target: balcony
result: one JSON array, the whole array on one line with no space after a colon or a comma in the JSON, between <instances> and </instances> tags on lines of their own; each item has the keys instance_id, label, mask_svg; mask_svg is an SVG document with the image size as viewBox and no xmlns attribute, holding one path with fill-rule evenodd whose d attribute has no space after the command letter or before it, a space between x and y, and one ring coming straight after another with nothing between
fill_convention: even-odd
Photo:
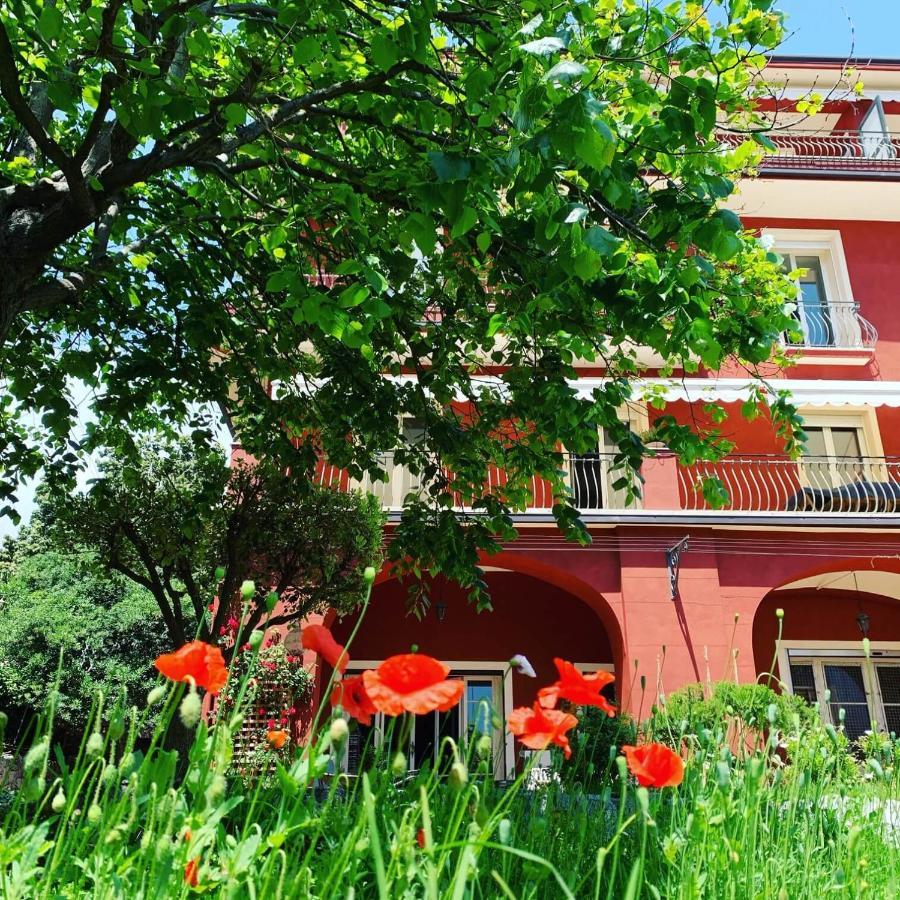
<instances>
[{"instance_id":1,"label":"balcony","mask_svg":"<svg viewBox=\"0 0 900 900\"><path fill-rule=\"evenodd\" d=\"M872 457L850 458L807 456L795 461L782 455L731 455L720 461L681 465L670 451L663 450L643 463L641 498L628 505L626 490L622 485L623 472L615 468L613 454L563 455L564 472L576 505L588 519L617 521L651 519L656 522L730 518L740 520L759 518L764 520L835 517L847 519L900 514L900 457ZM392 454L385 454L382 460L387 479L352 481L346 472L324 463L317 469L317 482L340 490L361 489L378 496L387 512L399 513L406 495L421 491L420 480L407 469L393 463ZM528 502L516 511L518 516L550 518L553 498L549 482L534 477ZM506 478L500 468L491 468L484 490L501 493Z\"/></svg>"},{"instance_id":2,"label":"balcony","mask_svg":"<svg viewBox=\"0 0 900 900\"><path fill-rule=\"evenodd\" d=\"M785 336L785 347L794 350L812 349L857 350L870 350L874 348L878 335L874 325L864 318L859 311L859 304L853 301L843 301L824 304L801 304L795 313L797 320L797 332Z\"/></svg>"},{"instance_id":3,"label":"balcony","mask_svg":"<svg viewBox=\"0 0 900 900\"><path fill-rule=\"evenodd\" d=\"M855 130L826 132L792 129L784 132L769 132L765 135L774 145L774 150L770 150L760 164L760 175L792 175L854 177L900 177L900 133L861 133ZM734 148L747 140L747 135L723 133L719 136L724 144Z\"/></svg>"}]
</instances>

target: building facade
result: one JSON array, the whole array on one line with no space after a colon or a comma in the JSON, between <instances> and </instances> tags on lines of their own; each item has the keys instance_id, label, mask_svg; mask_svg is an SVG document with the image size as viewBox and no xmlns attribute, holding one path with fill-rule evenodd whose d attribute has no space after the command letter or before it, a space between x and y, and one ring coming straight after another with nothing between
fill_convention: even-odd
<instances>
[{"instance_id":1,"label":"building facade","mask_svg":"<svg viewBox=\"0 0 900 900\"><path fill-rule=\"evenodd\" d=\"M771 102L774 149L730 202L747 227L767 235L789 270L804 270L797 283L797 334L785 338L790 366L770 371L772 388L789 391L805 422L808 450L798 461L784 455L766 415L749 422L739 412L750 391L746 373L721 371L667 379L645 378L666 396L663 409L637 405L623 411L638 432L663 412L685 423L704 419L709 401L729 411L724 431L736 450L720 463L684 466L664 448L644 464L642 498L628 507L610 474L611 455L599 433L596 453L566 458L571 487L594 542L584 547L565 542L553 523L545 490L535 481L532 504L517 517L520 539L484 561L494 610L479 615L456 585L439 580L431 586L431 605L421 619L406 613L406 588L384 571L378 577L369 609L352 646L353 665L364 669L412 646L446 661L467 686L458 710L419 719L410 753L416 767L435 752L440 735L489 730L486 703L501 717L534 697L535 681L509 671L509 657L525 653L543 684L554 679L553 657L564 656L585 671L603 669L616 673L616 703L635 716L646 715L658 696L690 683L732 679L748 682L773 671L786 688L819 704L823 717L837 722L842 707L849 737L877 728L900 732L900 188L900 63L874 62L859 67L862 93L834 92L814 116L796 111L796 100L836 82L842 65L836 60L773 59L769 76L783 87ZM416 479L388 462L389 480L364 486L380 495L387 509L396 511ZM711 508L698 485L707 475L718 475L730 495L724 508ZM515 765L513 741L494 728L498 777ZM346 641L356 622L352 617L330 621L337 640ZM318 474L325 484L347 485L346 476L323 463ZM578 385L587 392L605 375L602 369L585 368ZM870 639L874 663L864 665L862 637ZM775 610L783 610L781 642Z\"/></svg>"}]
</instances>

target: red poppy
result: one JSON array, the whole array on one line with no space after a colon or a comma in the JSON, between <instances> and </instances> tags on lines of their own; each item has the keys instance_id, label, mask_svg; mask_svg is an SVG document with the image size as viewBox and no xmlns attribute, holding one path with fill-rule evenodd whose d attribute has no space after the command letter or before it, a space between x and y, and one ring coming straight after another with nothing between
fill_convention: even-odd
<instances>
[{"instance_id":1,"label":"red poppy","mask_svg":"<svg viewBox=\"0 0 900 900\"><path fill-rule=\"evenodd\" d=\"M164 676L174 681L185 682L193 681L198 687L204 688L214 695L222 689L227 681L228 673L221 650L215 647L198 640L194 640L173 653L163 654L156 659L154 665Z\"/></svg>"},{"instance_id":2,"label":"red poppy","mask_svg":"<svg viewBox=\"0 0 900 900\"><path fill-rule=\"evenodd\" d=\"M450 670L448 666L434 658L423 654L402 654L388 658L374 671L370 670L363 673L365 690L373 705L386 715L397 716L406 711L419 715L437 711L446 711L457 705L462 695L464 685L461 680L446 678Z\"/></svg>"},{"instance_id":3,"label":"red poppy","mask_svg":"<svg viewBox=\"0 0 900 900\"><path fill-rule=\"evenodd\" d=\"M271 729L267 731L267 741L272 749L281 749L288 740L288 732L283 729Z\"/></svg>"},{"instance_id":4,"label":"red poppy","mask_svg":"<svg viewBox=\"0 0 900 900\"><path fill-rule=\"evenodd\" d=\"M426 837L424 829L421 828L417 830L416 839L418 845L420 849L424 849L426 844Z\"/></svg>"},{"instance_id":5,"label":"red poppy","mask_svg":"<svg viewBox=\"0 0 900 900\"><path fill-rule=\"evenodd\" d=\"M313 624L305 627L301 633L301 641L304 648L318 654L333 668L343 673L346 669L349 662L349 657L344 647L336 642L329 629L321 625Z\"/></svg>"},{"instance_id":6,"label":"red poppy","mask_svg":"<svg viewBox=\"0 0 900 900\"><path fill-rule=\"evenodd\" d=\"M199 858L194 858L186 864L184 872L184 880L190 887L196 887L198 883L199 862Z\"/></svg>"},{"instance_id":7,"label":"red poppy","mask_svg":"<svg viewBox=\"0 0 900 900\"><path fill-rule=\"evenodd\" d=\"M330 700L332 707L340 705L346 713L367 727L372 724L372 715L377 711L375 706L367 694L362 674L344 678L335 684L331 694Z\"/></svg>"},{"instance_id":8,"label":"red poppy","mask_svg":"<svg viewBox=\"0 0 900 900\"><path fill-rule=\"evenodd\" d=\"M641 786L660 788L677 786L682 782L684 774L684 763L681 757L668 747L657 743L649 743L638 747L627 745L622 747L629 769Z\"/></svg>"},{"instance_id":9,"label":"red poppy","mask_svg":"<svg viewBox=\"0 0 900 900\"><path fill-rule=\"evenodd\" d=\"M578 719L573 715L557 710L544 708L536 700L532 708L522 707L514 709L508 717L507 724L509 729L525 746L535 750L544 750L552 743L562 747L566 758L570 757L572 752L566 732L578 724Z\"/></svg>"},{"instance_id":10,"label":"red poppy","mask_svg":"<svg viewBox=\"0 0 900 900\"><path fill-rule=\"evenodd\" d=\"M541 705L546 708L555 709L560 698L564 699L577 706L596 706L611 716L615 715L615 709L601 694L602 689L614 681L614 677L611 673L600 671L585 675L580 673L573 664L556 657L554 661L560 677L554 684L539 690L538 697Z\"/></svg>"}]
</instances>

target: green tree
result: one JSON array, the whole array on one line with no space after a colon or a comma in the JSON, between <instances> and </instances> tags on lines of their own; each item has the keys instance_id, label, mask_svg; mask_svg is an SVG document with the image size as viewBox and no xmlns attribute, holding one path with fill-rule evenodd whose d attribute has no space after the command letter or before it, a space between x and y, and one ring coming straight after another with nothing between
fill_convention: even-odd
<instances>
[{"instance_id":1,"label":"green tree","mask_svg":"<svg viewBox=\"0 0 900 900\"><path fill-rule=\"evenodd\" d=\"M356 492L346 493L309 485L263 460L256 464L237 462L227 469L221 452L196 446L190 439L166 440L144 438L137 458L109 455L100 465L100 475L85 494L55 496L52 517L57 541L95 554L100 564L145 589L157 602L171 645L179 646L196 635L213 642L235 612L232 603L244 581L255 580L256 592L242 618L246 634L266 618L270 626L284 625L330 608L345 613L359 605L365 593L364 568L381 565L382 513L375 499ZM267 618L269 593L275 591L281 602L275 614ZM223 600L211 615L208 608L217 594Z\"/></svg>"},{"instance_id":2,"label":"green tree","mask_svg":"<svg viewBox=\"0 0 900 900\"><path fill-rule=\"evenodd\" d=\"M58 669L60 674L56 722L65 738L77 738L87 721L98 690L113 700L124 691L129 703L140 703L156 674L151 661L170 646L162 619L152 594L119 575L101 572L90 553L72 552L54 544L38 513L19 539L7 547L9 560L0 572L0 707L25 714L43 709Z\"/></svg>"},{"instance_id":3,"label":"green tree","mask_svg":"<svg viewBox=\"0 0 900 900\"><path fill-rule=\"evenodd\" d=\"M651 436L630 435L614 412L630 395L627 376L640 369L633 347L649 346L673 366L715 368L732 355L752 366L770 357L794 288L723 203L764 142L754 106L766 53L779 44L783 26L771 0L712 0L716 15L694 2L502 0L376 0L362 4L344 0L98 0L78 5L0 0L0 373L6 389L0 399L0 492L10 501L17 479L47 463L71 469L81 451L109 443L134 454L133 435L149 427L190 425L208 438L210 408L223 408L250 454L274 458L306 478L320 450L355 477L378 473L387 450L421 473L426 490L408 501L390 551L399 564L440 569L478 592L477 552L512 536L510 511L523 502L535 473L551 482L559 525L570 531L579 525L561 473L559 444L577 452L591 448L601 424L620 445L622 465L637 465L647 440L667 440L688 456L721 453L728 445L661 419ZM73 377L93 388L92 424L80 448L67 444L75 410L68 392ZM605 367L612 380L589 398L578 398L567 383L579 358ZM405 414L424 423L424 440L409 446L399 424ZM715 137L719 128L747 133L747 141L729 151ZM448 471L453 490L475 514L460 518L449 510ZM485 488L492 465L507 471L502 487ZM502 378L480 378L490 367L502 367Z\"/></svg>"}]
</instances>

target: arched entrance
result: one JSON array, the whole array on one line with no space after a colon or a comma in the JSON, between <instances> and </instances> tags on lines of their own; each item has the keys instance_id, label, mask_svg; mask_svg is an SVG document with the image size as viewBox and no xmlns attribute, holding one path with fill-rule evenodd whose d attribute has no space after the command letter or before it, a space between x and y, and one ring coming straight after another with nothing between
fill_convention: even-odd
<instances>
[{"instance_id":1,"label":"arched entrance","mask_svg":"<svg viewBox=\"0 0 900 900\"><path fill-rule=\"evenodd\" d=\"M817 704L825 720L840 725L842 708L845 731L852 740L868 730L900 731L900 575L890 567L878 568L870 562L861 568L858 561L829 564L828 569L806 573L766 594L754 616L753 633L754 658L758 672L770 672L775 659L775 673L787 689ZM777 610L784 610L781 641L777 643L778 629ZM870 659L865 657L862 638L869 639Z\"/></svg>"},{"instance_id":2,"label":"arched entrance","mask_svg":"<svg viewBox=\"0 0 900 900\"><path fill-rule=\"evenodd\" d=\"M352 667L367 668L392 655L416 650L443 660L466 685L460 710L417 720L413 765L438 745L442 735L460 738L473 731L493 731L497 742L497 773L501 777L512 772L516 760L512 737L503 734L502 726L490 728L483 709L487 704L501 723L512 707L533 704L537 689L557 679L553 658L559 656L568 659L584 671L615 670L615 646L622 644L618 634L612 638L595 610L568 590L529 574L493 567L486 572L493 610L479 613L459 586L440 577L429 585L430 604L419 617L409 611L407 586L394 578L377 583L368 608L350 648ZM332 631L338 642L347 643L359 619L356 614L333 621ZM510 670L508 661L517 654L525 655L537 673L535 679Z\"/></svg>"}]
</instances>

